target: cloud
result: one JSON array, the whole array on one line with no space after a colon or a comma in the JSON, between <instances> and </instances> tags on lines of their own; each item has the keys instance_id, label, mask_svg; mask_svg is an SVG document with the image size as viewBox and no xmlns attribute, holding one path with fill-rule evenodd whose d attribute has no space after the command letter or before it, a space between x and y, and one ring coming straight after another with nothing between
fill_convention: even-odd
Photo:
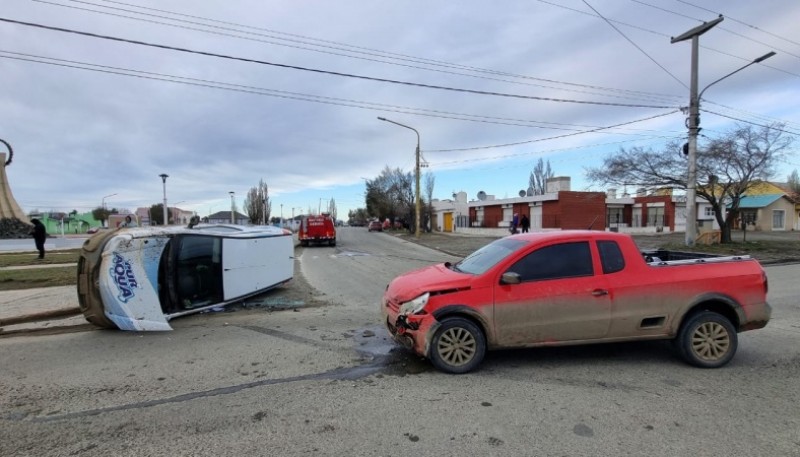
<instances>
[{"instance_id":1,"label":"cloud","mask_svg":"<svg viewBox=\"0 0 800 457\"><path fill-rule=\"evenodd\" d=\"M14 163L7 171L16 198L26 211L98 207L103 196L116 193L110 203L130 210L162 201L161 173L168 173L167 198L201 214L226 209L231 191L240 199L263 178L268 183L275 208L317 208L320 199L335 198L341 214L363 204L363 178L375 178L385 166L413 169L415 133L377 120L380 115L418 129L424 155L437 178L434 197L448 198L454 189L510 196L526 186L528 174L540 156L549 159L558 175L572 175L574 188L583 188L581 167L626 144L658 144L685 131L681 113L612 130L551 140L544 138L650 117L670 110L570 103L471 94L310 72L117 42L0 22L2 69L0 76L0 136L15 147ZM6 18L299 67L452 88L581 101L679 106L688 104L689 65L690 43L670 44L669 39L717 15L678 1L653 8L633 1L594 5L625 37L581 3L512 1L499 4L463 3L323 1L269 3L250 1L215 2L137 1L135 5L183 14L177 15L100 0L53 2L63 5L8 0L2 16ZM779 55L712 87L705 98L730 116L748 119L797 119L799 41L793 21L800 9L794 1L772 1L769 8L739 0L719 6L729 18L701 38L701 86L775 48ZM60 66L25 61L20 53L106 66L90 71L71 67L83 64L60 62ZM703 124L723 129L735 121L703 114ZM438 152L434 151L527 142L509 147ZM118 75L116 68L142 71L135 77Z\"/></svg>"}]
</instances>

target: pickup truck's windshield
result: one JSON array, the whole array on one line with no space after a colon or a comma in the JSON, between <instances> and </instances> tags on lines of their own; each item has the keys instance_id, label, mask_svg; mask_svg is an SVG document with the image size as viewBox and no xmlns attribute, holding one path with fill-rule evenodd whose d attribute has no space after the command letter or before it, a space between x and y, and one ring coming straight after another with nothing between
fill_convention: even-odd
<instances>
[{"instance_id":1,"label":"pickup truck's windshield","mask_svg":"<svg viewBox=\"0 0 800 457\"><path fill-rule=\"evenodd\" d=\"M454 265L453 269L457 271L479 275L485 272L510 254L516 251L527 242L509 239L504 238L493 242L472 253L461 261Z\"/></svg>"}]
</instances>

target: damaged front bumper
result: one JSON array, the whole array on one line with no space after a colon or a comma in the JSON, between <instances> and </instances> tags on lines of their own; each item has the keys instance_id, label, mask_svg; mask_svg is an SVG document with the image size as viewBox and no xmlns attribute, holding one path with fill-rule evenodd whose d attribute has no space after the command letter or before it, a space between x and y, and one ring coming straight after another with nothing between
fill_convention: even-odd
<instances>
[{"instance_id":1,"label":"damaged front bumper","mask_svg":"<svg viewBox=\"0 0 800 457\"><path fill-rule=\"evenodd\" d=\"M440 324L433 316L426 314L421 315L399 315L393 318L390 314L386 316L386 324L387 328L394 339L408 349L411 349L419 355L426 357L429 351L430 343L431 338Z\"/></svg>"}]
</instances>

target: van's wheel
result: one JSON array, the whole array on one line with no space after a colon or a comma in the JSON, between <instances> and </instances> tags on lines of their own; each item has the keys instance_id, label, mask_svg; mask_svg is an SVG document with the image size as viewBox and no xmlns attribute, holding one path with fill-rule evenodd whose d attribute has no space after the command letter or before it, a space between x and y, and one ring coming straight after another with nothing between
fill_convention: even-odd
<instances>
[{"instance_id":1,"label":"van's wheel","mask_svg":"<svg viewBox=\"0 0 800 457\"><path fill-rule=\"evenodd\" d=\"M334 239L335 240L330 240L329 243L330 246L336 246L336 240Z\"/></svg>"},{"instance_id":2,"label":"van's wheel","mask_svg":"<svg viewBox=\"0 0 800 457\"><path fill-rule=\"evenodd\" d=\"M429 357L434 366L441 371L456 374L466 373L476 368L482 361L485 355L486 347L485 337L481 329L472 322L464 318L456 317L443 319L433 338L429 351Z\"/></svg>"},{"instance_id":3,"label":"van's wheel","mask_svg":"<svg viewBox=\"0 0 800 457\"><path fill-rule=\"evenodd\" d=\"M703 311L691 317L683 323L676 339L675 344L681 357L689 364L704 368L716 368L727 364L734 356L738 346L738 339L736 331L731 322L723 316L717 313L709 311Z\"/></svg>"}]
</instances>

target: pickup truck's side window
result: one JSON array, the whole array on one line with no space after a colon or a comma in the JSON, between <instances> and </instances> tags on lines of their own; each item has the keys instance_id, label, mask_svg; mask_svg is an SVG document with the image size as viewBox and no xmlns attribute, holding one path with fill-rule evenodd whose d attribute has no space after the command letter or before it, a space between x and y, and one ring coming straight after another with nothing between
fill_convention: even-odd
<instances>
[{"instance_id":1,"label":"pickup truck's side window","mask_svg":"<svg viewBox=\"0 0 800 457\"><path fill-rule=\"evenodd\" d=\"M622 253L617 243L613 241L598 241L597 243L600 256L604 275L605 274L615 273L624 269L625 263Z\"/></svg>"},{"instance_id":2,"label":"pickup truck's side window","mask_svg":"<svg viewBox=\"0 0 800 457\"><path fill-rule=\"evenodd\" d=\"M592 276L593 270L591 252L588 242L572 242L543 247L532 252L515 263L508 271L518 273L523 281L541 280L583 276Z\"/></svg>"}]
</instances>

